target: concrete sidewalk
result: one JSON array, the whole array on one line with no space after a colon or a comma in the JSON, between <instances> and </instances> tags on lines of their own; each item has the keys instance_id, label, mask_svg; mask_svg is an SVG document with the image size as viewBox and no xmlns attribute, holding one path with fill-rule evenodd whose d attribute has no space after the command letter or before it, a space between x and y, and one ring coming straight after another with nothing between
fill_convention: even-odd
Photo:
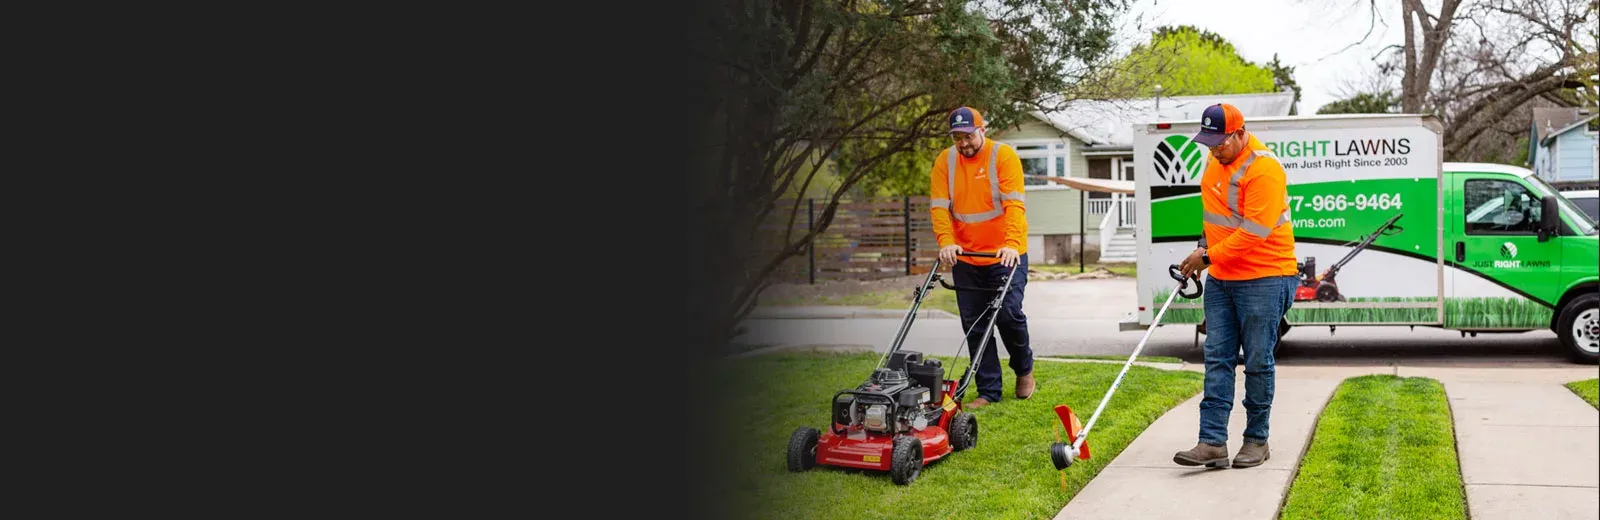
<instances>
[{"instance_id":1,"label":"concrete sidewalk","mask_svg":"<svg viewBox=\"0 0 1600 520\"><path fill-rule=\"evenodd\" d=\"M1172 463L1172 453L1193 447L1197 439L1200 394L1175 407L1150 426L1057 514L1056 519L1115 518L1276 519L1323 408L1342 379L1368 374L1391 374L1403 377L1427 377L1442 381L1451 406L1463 482L1466 489L1470 517L1475 520L1522 518L1600 519L1600 413L1562 385L1566 382L1599 377L1596 367L1549 369L1497 368L1317 367L1278 367L1270 434L1271 458L1259 467L1237 469L1189 468ZM1235 403L1229 422L1229 453L1234 455L1240 446L1245 420L1242 404L1244 377L1241 369L1237 373ZM1183 369L1200 371L1202 367L1187 364Z\"/></svg>"},{"instance_id":2,"label":"concrete sidewalk","mask_svg":"<svg viewBox=\"0 0 1600 520\"><path fill-rule=\"evenodd\" d=\"M1172 462L1173 453L1193 447L1197 441L1201 393L1180 404L1158 419L1108 465L1054 517L1058 519L1274 519L1320 412L1342 378L1290 378L1280 366L1275 381L1275 395L1269 433L1270 458L1260 466L1246 469L1187 467ZM1230 415L1228 448L1231 458L1242 445L1242 435L1246 422L1242 401L1245 383L1242 366L1236 373L1236 403ZM1088 444L1094 448L1094 434L1091 430Z\"/></svg>"},{"instance_id":3,"label":"concrete sidewalk","mask_svg":"<svg viewBox=\"0 0 1600 520\"><path fill-rule=\"evenodd\" d=\"M1600 518L1600 413L1560 383L1452 382L1444 383L1455 420L1458 453L1471 519L1480 520L1536 518L1560 519Z\"/></svg>"}]
</instances>

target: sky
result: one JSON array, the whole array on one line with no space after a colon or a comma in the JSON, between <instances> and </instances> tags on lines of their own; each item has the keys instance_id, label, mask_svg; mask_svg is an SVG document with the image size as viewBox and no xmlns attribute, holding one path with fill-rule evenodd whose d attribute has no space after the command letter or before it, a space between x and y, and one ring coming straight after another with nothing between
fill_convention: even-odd
<instances>
[{"instance_id":1,"label":"sky","mask_svg":"<svg viewBox=\"0 0 1600 520\"><path fill-rule=\"evenodd\" d=\"M1134 43L1147 42L1154 28L1164 25L1191 25L1216 33L1231 43L1243 58L1257 64L1269 63L1276 52L1281 63L1294 67L1294 78L1302 89L1298 114L1314 114L1318 107L1345 97L1347 82L1352 86L1365 84L1378 75L1373 58L1384 45L1401 43L1404 27L1397 24L1400 15L1397 2L1377 2L1380 9L1390 8L1394 13L1380 12L1382 19L1376 26L1371 23L1370 0L1135 0L1125 20L1125 32L1121 35ZM1371 33L1363 44L1346 49L1367 34L1370 25ZM1143 15L1139 25L1134 25L1136 15Z\"/></svg>"}]
</instances>

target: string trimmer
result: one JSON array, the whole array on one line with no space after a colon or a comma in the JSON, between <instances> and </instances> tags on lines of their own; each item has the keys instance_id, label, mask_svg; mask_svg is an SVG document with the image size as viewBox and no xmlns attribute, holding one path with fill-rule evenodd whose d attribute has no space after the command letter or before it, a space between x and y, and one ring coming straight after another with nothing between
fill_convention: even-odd
<instances>
[{"instance_id":1,"label":"string trimmer","mask_svg":"<svg viewBox=\"0 0 1600 520\"><path fill-rule=\"evenodd\" d=\"M1078 418L1067 405L1059 404L1054 407L1055 412L1065 428L1068 438L1072 440L1070 444L1059 442L1052 443L1050 450L1051 459L1057 470L1063 470L1072 465L1075 459L1087 460L1089 456L1089 449L1086 443L1086 438L1115 391L1144 346L1174 298L1180 294L1186 298L1192 299L1197 298L1203 293L1203 285L1199 283L1198 272L1192 273L1191 278L1196 282L1193 294L1181 292L1187 287L1189 279L1185 279L1177 265L1170 265L1168 275L1179 282L1178 290L1171 293L1154 318L1151 324L1092 415L1087 425L1081 427Z\"/></svg>"}]
</instances>

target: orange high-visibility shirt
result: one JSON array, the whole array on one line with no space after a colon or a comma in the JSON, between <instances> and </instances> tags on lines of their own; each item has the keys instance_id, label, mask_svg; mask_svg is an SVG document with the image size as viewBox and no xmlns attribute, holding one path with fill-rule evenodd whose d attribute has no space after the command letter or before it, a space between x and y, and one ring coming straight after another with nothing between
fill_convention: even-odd
<instances>
[{"instance_id":1,"label":"orange high-visibility shirt","mask_svg":"<svg viewBox=\"0 0 1600 520\"><path fill-rule=\"evenodd\" d=\"M955 244L970 252L993 252L1002 247L1011 247L1021 254L1027 253L1027 227L1024 204L1024 184L1020 159L1012 147L998 143L986 137L983 145L973 158L964 157L953 146L944 150L935 160L931 171L930 210L934 233L940 247ZM991 265L999 262L998 258L958 256L958 261L976 265Z\"/></svg>"},{"instance_id":2,"label":"orange high-visibility shirt","mask_svg":"<svg viewBox=\"0 0 1600 520\"><path fill-rule=\"evenodd\" d=\"M1211 263L1209 274L1217 279L1233 281L1298 274L1293 231L1288 205L1286 173L1274 155L1251 133L1246 149L1230 164L1224 165L1210 157L1201 180L1203 211L1202 247L1207 247Z\"/></svg>"}]
</instances>

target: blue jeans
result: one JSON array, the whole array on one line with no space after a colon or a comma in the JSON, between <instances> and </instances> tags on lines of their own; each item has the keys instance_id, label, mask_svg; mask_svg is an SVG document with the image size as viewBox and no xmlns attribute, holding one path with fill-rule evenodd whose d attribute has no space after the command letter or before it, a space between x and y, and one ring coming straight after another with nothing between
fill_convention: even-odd
<instances>
[{"instance_id":1,"label":"blue jeans","mask_svg":"<svg viewBox=\"0 0 1600 520\"><path fill-rule=\"evenodd\" d=\"M1018 377L1031 374L1033 368L1033 355L1030 349L1026 318L1022 310L1022 305L1028 270L1028 254L1021 254L1009 289L996 318L995 327L1010 356L1009 366ZM984 338L988 317L979 322L978 318L997 294L990 292L958 291L956 295L963 331L971 331L967 336L970 360L976 353ZM995 335L991 334L981 359L976 361L977 367L974 384L979 396L991 402L1000 402L1002 393L1002 372L999 363ZM982 288L998 288L1012 269L997 263L985 266L977 266L958 261L952 267L953 283L958 286Z\"/></svg>"},{"instance_id":2,"label":"blue jeans","mask_svg":"<svg viewBox=\"0 0 1600 520\"><path fill-rule=\"evenodd\" d=\"M1278 339L1279 323L1291 306L1298 281L1295 276L1280 276L1238 281L1217 280L1208 275L1203 298L1206 333L1204 348L1205 369L1204 396L1200 404L1199 442L1222 446L1227 444L1229 415L1233 405L1235 389L1235 369L1239 362L1242 347L1246 378L1244 403L1247 421L1243 436L1246 442L1264 443L1268 440L1270 411L1274 392L1274 352Z\"/></svg>"}]
</instances>

